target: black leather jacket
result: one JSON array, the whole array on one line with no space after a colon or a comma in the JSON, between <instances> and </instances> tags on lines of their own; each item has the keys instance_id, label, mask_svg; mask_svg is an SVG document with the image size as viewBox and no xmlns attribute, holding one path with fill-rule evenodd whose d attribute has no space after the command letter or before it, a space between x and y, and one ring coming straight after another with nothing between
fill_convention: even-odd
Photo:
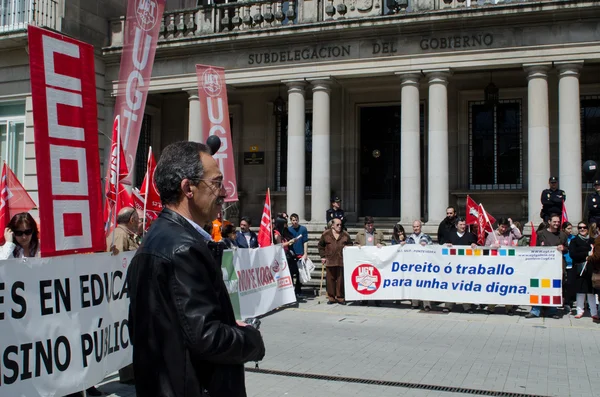
<instances>
[{"instance_id":1,"label":"black leather jacket","mask_svg":"<svg viewBox=\"0 0 600 397\"><path fill-rule=\"evenodd\" d=\"M197 397L203 395L203 389L207 390L211 397L246 397L243 363L262 359L265 349L260 333L252 327L237 327L228 293L223 282L221 270L201 235L184 217L168 209L164 209L146 236L131 263L127 276L130 292L129 331L133 349L133 363L137 395L147 397Z\"/></svg>"}]
</instances>

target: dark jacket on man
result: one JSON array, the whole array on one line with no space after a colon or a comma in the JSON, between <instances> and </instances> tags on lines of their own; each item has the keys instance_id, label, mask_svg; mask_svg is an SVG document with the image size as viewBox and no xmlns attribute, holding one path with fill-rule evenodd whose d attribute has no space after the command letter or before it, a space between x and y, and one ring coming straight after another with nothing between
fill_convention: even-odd
<instances>
[{"instance_id":1,"label":"dark jacket on man","mask_svg":"<svg viewBox=\"0 0 600 397\"><path fill-rule=\"evenodd\" d=\"M438 228L437 236L438 240L438 244L450 243L450 236L457 231L455 224L456 218L450 219L446 217L440 224Z\"/></svg>"},{"instance_id":2,"label":"dark jacket on man","mask_svg":"<svg viewBox=\"0 0 600 397\"><path fill-rule=\"evenodd\" d=\"M587 201L587 207L589 212L588 215L588 223L595 223L600 226L600 194L596 191L589 195Z\"/></svg>"},{"instance_id":3,"label":"dark jacket on man","mask_svg":"<svg viewBox=\"0 0 600 397\"><path fill-rule=\"evenodd\" d=\"M553 190L551 189L544 189L541 195L541 199L542 207L541 216L546 222L550 216L550 215L555 214L562 216L562 209L563 203L566 199L566 195L564 191L560 189Z\"/></svg>"},{"instance_id":4,"label":"dark jacket on man","mask_svg":"<svg viewBox=\"0 0 600 397\"><path fill-rule=\"evenodd\" d=\"M341 208L336 210L332 208L331 208L326 211L326 221L327 223L334 219L340 219L342 223L342 227L345 231L346 227L345 228L346 223L345 212Z\"/></svg>"},{"instance_id":5,"label":"dark jacket on man","mask_svg":"<svg viewBox=\"0 0 600 397\"><path fill-rule=\"evenodd\" d=\"M447 243L451 243L453 245L458 245L469 246L473 244L477 244L477 238L474 234L467 231L461 236L459 236L456 230L454 232L449 235L449 240L445 242Z\"/></svg>"},{"instance_id":6,"label":"dark jacket on man","mask_svg":"<svg viewBox=\"0 0 600 397\"><path fill-rule=\"evenodd\" d=\"M259 247L256 233L252 231L249 231L250 235L250 245L248 245L248 241L244 235L241 231L236 232L236 237L235 242L237 243L237 247L242 248L257 248Z\"/></svg>"},{"instance_id":7,"label":"dark jacket on man","mask_svg":"<svg viewBox=\"0 0 600 397\"><path fill-rule=\"evenodd\" d=\"M331 229L329 229L323 233L318 244L319 257L327 259L326 267L343 267L343 248L352 245L352 240L349 234L342 230L337 240L336 240Z\"/></svg>"},{"instance_id":8,"label":"dark jacket on man","mask_svg":"<svg viewBox=\"0 0 600 397\"><path fill-rule=\"evenodd\" d=\"M220 265L215 261L207 242L197 230L184 217L168 209L164 209L146 236L131 263L127 276L130 293L129 326L130 339L133 345L133 361L137 394L146 397L201 397L205 388L212 397L246 397L243 363L262 359L265 349L260 333L252 327L237 326L229 296L223 281Z\"/></svg>"}]
</instances>

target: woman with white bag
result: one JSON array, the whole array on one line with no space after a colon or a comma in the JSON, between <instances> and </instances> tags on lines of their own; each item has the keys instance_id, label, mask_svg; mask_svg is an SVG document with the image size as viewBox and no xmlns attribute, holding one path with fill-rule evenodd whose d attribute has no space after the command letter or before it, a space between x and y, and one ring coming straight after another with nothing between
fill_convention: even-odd
<instances>
[{"instance_id":1,"label":"woman with white bag","mask_svg":"<svg viewBox=\"0 0 600 397\"><path fill-rule=\"evenodd\" d=\"M588 224L584 222L579 222L577 227L578 231L578 235L572 239L569 245L569 253L573 263L573 267L571 270L575 272L573 284L568 287L573 288L576 295L576 299L577 313L575 318L582 318L584 314L586 297L590 308L590 314L593 320L598 320L598 313L592 280L592 269L585 264L593 243L589 236L588 229Z\"/></svg>"}]
</instances>

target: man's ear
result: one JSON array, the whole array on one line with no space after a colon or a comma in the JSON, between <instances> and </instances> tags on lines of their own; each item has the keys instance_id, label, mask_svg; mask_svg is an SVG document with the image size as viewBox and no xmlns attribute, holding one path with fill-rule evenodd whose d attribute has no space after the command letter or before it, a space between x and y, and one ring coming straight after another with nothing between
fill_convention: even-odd
<instances>
[{"instance_id":1,"label":"man's ear","mask_svg":"<svg viewBox=\"0 0 600 397\"><path fill-rule=\"evenodd\" d=\"M191 190L192 185L189 179L183 179L181 182L180 186L183 193L185 197L187 197L189 199L193 198L193 194L192 189Z\"/></svg>"}]
</instances>

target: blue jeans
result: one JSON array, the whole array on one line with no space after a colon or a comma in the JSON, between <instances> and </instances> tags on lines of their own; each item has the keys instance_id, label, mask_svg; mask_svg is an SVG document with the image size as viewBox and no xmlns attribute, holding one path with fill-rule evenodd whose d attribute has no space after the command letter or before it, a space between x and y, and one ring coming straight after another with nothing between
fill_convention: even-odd
<instances>
[{"instance_id":1,"label":"blue jeans","mask_svg":"<svg viewBox=\"0 0 600 397\"><path fill-rule=\"evenodd\" d=\"M539 317L543 308L544 307L538 306L533 306L530 312L530 314L532 314L537 317ZM558 311L556 307L547 307L546 313L549 317L550 316L557 314Z\"/></svg>"}]
</instances>

